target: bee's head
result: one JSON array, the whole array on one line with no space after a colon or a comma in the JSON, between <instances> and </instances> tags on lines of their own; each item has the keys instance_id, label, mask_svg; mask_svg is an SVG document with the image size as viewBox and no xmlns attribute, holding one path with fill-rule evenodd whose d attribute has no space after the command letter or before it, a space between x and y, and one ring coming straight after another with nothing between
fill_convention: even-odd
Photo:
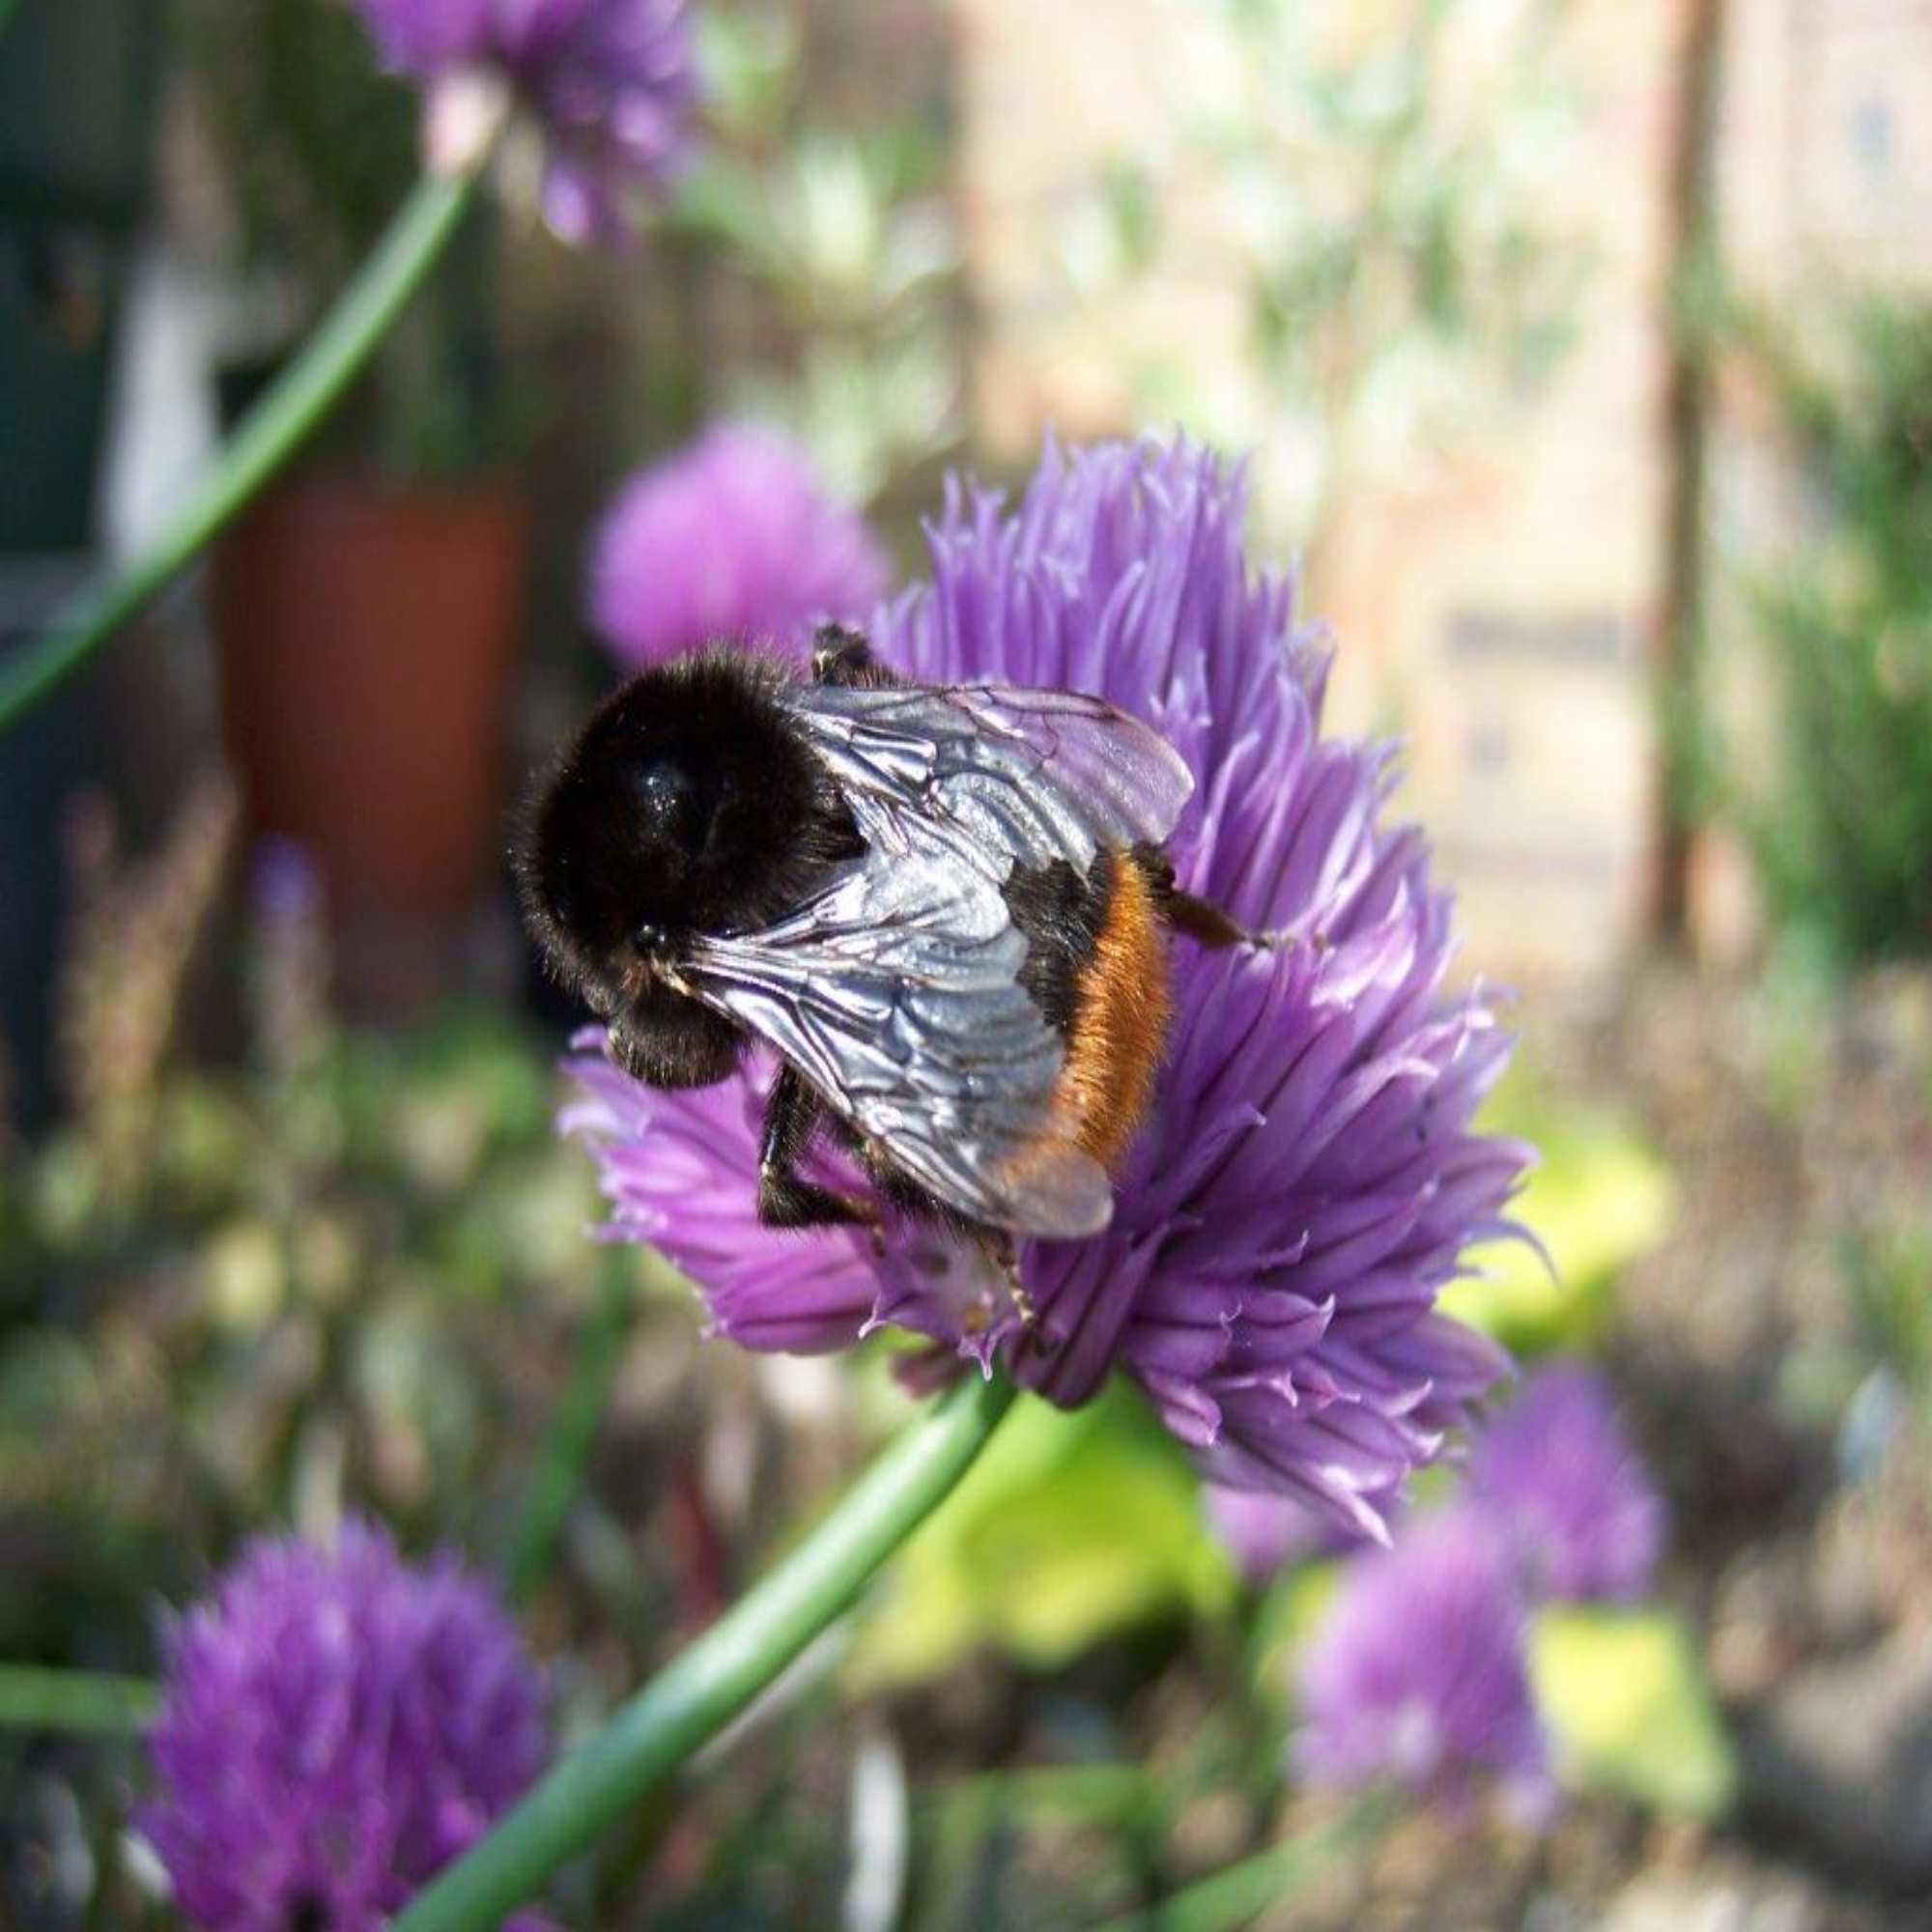
<instances>
[{"instance_id":1,"label":"bee's head","mask_svg":"<svg viewBox=\"0 0 1932 1932\"><path fill-rule=\"evenodd\" d=\"M595 712L533 802L519 864L526 918L555 968L582 985L592 1006L608 1015L637 998L659 965L674 965L696 935L753 928L789 911L802 895L801 858L825 848L828 782L776 700L774 668L744 655L719 652L649 669L624 686Z\"/></svg>"},{"instance_id":2,"label":"bee's head","mask_svg":"<svg viewBox=\"0 0 1932 1932\"><path fill-rule=\"evenodd\" d=\"M666 726L636 733L600 732L567 762L539 809L526 880L536 905L580 951L606 958L668 956L696 932L714 924L720 902L729 897L733 859L743 860L742 793L736 775L703 756L703 747L666 721Z\"/></svg>"}]
</instances>

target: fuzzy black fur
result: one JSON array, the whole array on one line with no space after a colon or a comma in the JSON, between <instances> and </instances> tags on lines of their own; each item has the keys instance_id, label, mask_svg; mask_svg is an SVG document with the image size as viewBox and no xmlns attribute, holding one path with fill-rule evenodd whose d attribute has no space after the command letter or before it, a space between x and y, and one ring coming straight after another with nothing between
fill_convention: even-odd
<instances>
[{"instance_id":1,"label":"fuzzy black fur","mask_svg":"<svg viewBox=\"0 0 1932 1932\"><path fill-rule=\"evenodd\" d=\"M601 705L532 797L516 864L526 921L553 971L609 1023L621 1064L651 1085L709 1085L731 1072L743 1038L733 1023L652 979L653 964L674 965L695 936L751 930L771 923L810 897L835 867L864 849L832 780L771 700L786 670L744 652L715 651L649 670L625 685Z\"/></svg>"},{"instance_id":2,"label":"fuzzy black fur","mask_svg":"<svg viewBox=\"0 0 1932 1932\"><path fill-rule=\"evenodd\" d=\"M1065 1037L1073 1020L1080 973L1093 959L1106 917L1112 888L1110 855L1097 853L1084 877L1064 860L1043 868L1015 868L1003 890L1013 923L1027 941L1027 953L1019 972L1020 983L1050 1023Z\"/></svg>"}]
</instances>

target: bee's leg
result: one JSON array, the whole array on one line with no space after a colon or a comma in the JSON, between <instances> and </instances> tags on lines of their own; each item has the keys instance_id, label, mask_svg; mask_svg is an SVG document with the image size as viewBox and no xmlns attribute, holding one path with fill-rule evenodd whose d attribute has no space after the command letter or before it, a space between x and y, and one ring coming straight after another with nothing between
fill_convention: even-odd
<instances>
[{"instance_id":1,"label":"bee's leg","mask_svg":"<svg viewBox=\"0 0 1932 1932\"><path fill-rule=\"evenodd\" d=\"M768 1098L760 1147L757 1206L759 1220L772 1228L792 1229L837 1225L878 1225L878 1211L869 1201L833 1191L802 1179L795 1171L822 1113L821 1101L802 1077L788 1064L781 1066Z\"/></svg>"},{"instance_id":2,"label":"bee's leg","mask_svg":"<svg viewBox=\"0 0 1932 1932\"><path fill-rule=\"evenodd\" d=\"M1156 846L1141 845L1134 848L1134 857L1149 880L1167 924L1208 950L1222 950L1243 944L1267 945L1266 935L1250 933L1210 901L1178 888L1171 864Z\"/></svg>"},{"instance_id":3,"label":"bee's leg","mask_svg":"<svg viewBox=\"0 0 1932 1932\"><path fill-rule=\"evenodd\" d=\"M1005 1287L1014 1311L1024 1328L1033 1331L1035 1322L1035 1308L1021 1277L1014 1241L1010 1233L1005 1230L982 1228L978 1232L980 1245Z\"/></svg>"},{"instance_id":4,"label":"bee's leg","mask_svg":"<svg viewBox=\"0 0 1932 1932\"><path fill-rule=\"evenodd\" d=\"M1165 908L1169 925L1208 950L1221 950L1243 944L1266 944L1265 936L1252 933L1241 927L1213 902L1172 887L1167 895Z\"/></svg>"},{"instance_id":5,"label":"bee's leg","mask_svg":"<svg viewBox=\"0 0 1932 1932\"><path fill-rule=\"evenodd\" d=\"M818 627L814 634L811 666L812 681L818 684L870 688L894 684L898 680L875 661L868 641L862 633L829 622Z\"/></svg>"},{"instance_id":6,"label":"bee's leg","mask_svg":"<svg viewBox=\"0 0 1932 1932\"><path fill-rule=\"evenodd\" d=\"M984 1262L988 1281L967 1312L965 1324L969 1333L978 1334L1002 1318L1001 1292L1022 1329L1021 1350L1039 1347L1044 1339L1036 1323L1036 1309L1022 1278L1014 1236L1008 1230L974 1221L946 1209L954 1237L972 1246Z\"/></svg>"}]
</instances>

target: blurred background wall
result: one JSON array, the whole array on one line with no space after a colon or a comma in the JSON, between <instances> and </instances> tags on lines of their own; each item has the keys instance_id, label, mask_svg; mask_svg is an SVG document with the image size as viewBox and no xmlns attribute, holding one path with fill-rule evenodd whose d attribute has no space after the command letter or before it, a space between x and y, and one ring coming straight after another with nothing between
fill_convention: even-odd
<instances>
[{"instance_id":1,"label":"blurred background wall","mask_svg":"<svg viewBox=\"0 0 1932 1932\"><path fill-rule=\"evenodd\" d=\"M1511 978L1603 979L1688 890L1662 870L1694 862L1700 919L1716 948L1747 944L1737 854L1720 840L1671 854L1658 675L1699 599L1706 561L1685 539L1708 508L1724 545L1762 550L1794 540L1793 475L1764 396L1701 394L1675 324L1695 317L1696 275L1719 240L1747 289L1781 301L1831 276L1922 282L1932 270L1932 12L1847 0L1583 0L1562 9L1508 4L1214 10L1145 0L1055 11L976 0L961 8L962 205L976 315L974 425L990 446L1015 461L1050 422L1083 435L1180 415L1254 455L1269 535L1304 555L1307 603L1340 637L1336 717L1350 728L1394 721L1407 737L1411 809L1432 827L1466 911L1472 959ZM1278 318L1256 298L1323 228L1368 260L1289 279ZM1293 330L1343 322L1352 339L1297 369L1267 338ZM1734 712L1762 712L1747 668L1722 699Z\"/></svg>"}]
</instances>

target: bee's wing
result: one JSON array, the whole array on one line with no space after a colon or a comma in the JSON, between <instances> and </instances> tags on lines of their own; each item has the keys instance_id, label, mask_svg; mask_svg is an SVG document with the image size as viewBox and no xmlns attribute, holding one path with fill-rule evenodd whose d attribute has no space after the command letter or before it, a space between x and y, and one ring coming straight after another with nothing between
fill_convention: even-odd
<instances>
[{"instance_id":1,"label":"bee's wing","mask_svg":"<svg viewBox=\"0 0 1932 1932\"><path fill-rule=\"evenodd\" d=\"M783 696L812 749L832 772L868 842L895 850L909 815L923 817L961 857L1003 882L1014 863L1037 867L1064 859L1084 875L1097 847L1120 848L1166 839L1191 794L1194 782L1181 757L1152 729L1097 698L1068 692L982 686L860 688L801 685Z\"/></svg>"},{"instance_id":2,"label":"bee's wing","mask_svg":"<svg viewBox=\"0 0 1932 1932\"><path fill-rule=\"evenodd\" d=\"M1016 866L1039 868L1063 860L1084 875L1098 851L1165 839L1193 790L1185 762L1151 729L1096 698L1057 691L972 687L790 687L781 697L838 784L867 844L867 857L817 899L771 929L699 942L690 961L695 992L781 1050L832 1104L937 1198L971 1217L1021 1233L1069 1237L1096 1232L1112 1216L1112 1183L1052 1109L1065 1044L1017 980L1027 943L1013 925L1001 889Z\"/></svg>"},{"instance_id":3,"label":"bee's wing","mask_svg":"<svg viewBox=\"0 0 1932 1932\"><path fill-rule=\"evenodd\" d=\"M912 814L901 826L897 850L874 848L825 894L778 924L754 933L698 941L687 965L695 993L778 1048L832 1105L938 1199L975 1219L1027 1234L1074 1237L1105 1227L1113 1208L1109 1177L1053 1119L1052 1093L1064 1057L1063 1042L1016 980L1026 950L996 883L982 867L964 861L944 833Z\"/></svg>"}]
</instances>

